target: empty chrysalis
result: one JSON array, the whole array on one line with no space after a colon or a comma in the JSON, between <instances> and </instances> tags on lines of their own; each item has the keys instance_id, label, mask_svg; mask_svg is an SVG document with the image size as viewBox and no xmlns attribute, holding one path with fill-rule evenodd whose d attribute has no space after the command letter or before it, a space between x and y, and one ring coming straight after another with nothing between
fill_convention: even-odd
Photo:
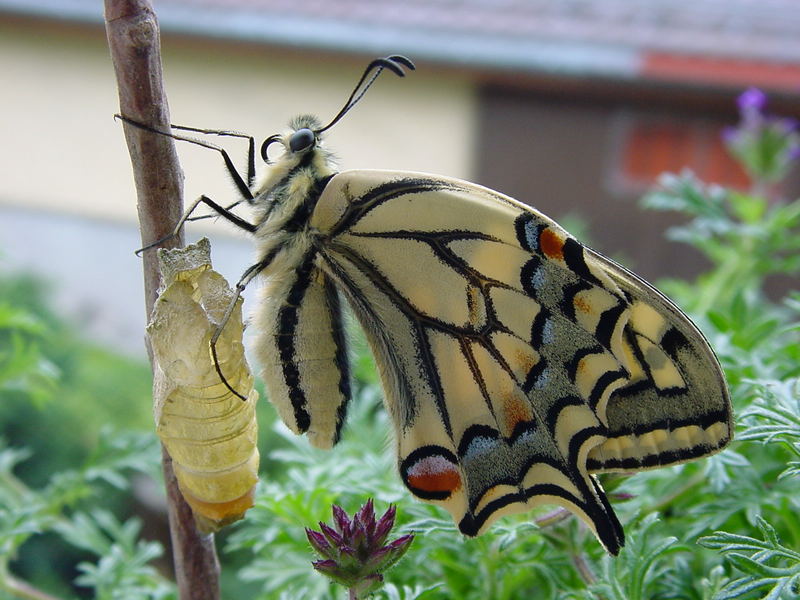
<instances>
[{"instance_id":1,"label":"empty chrysalis","mask_svg":"<svg viewBox=\"0 0 800 600\"><path fill-rule=\"evenodd\" d=\"M256 178L254 138L236 132L172 126L179 130L249 139L247 175L238 174L225 150L209 142L157 130L123 117L128 124L219 151L242 198L227 208L202 195L179 222L179 228L201 202L255 238L259 259L240 277L236 297L255 276L263 280L262 295L254 315L255 351L270 400L288 427L326 449L338 443L351 395L348 354L343 327L343 305L348 304L366 334L382 381L386 407L394 423L400 477L414 496L448 509L464 535L481 535L498 517L556 503L579 516L613 555L625 544L622 526L595 474L612 471L639 471L705 457L724 448L732 437L732 416L726 383L716 357L698 328L661 292L620 265L585 246L537 209L482 186L438 175L388 170L337 170L322 135L351 109L383 70L402 76L414 66L404 57L392 56L371 62L340 112L325 126L308 114L293 119L289 132L270 136L261 144L264 172ZM219 374L204 362L204 376L249 400L249 384L219 356ZM208 338L205 333L183 342L197 345L183 352L207 352ZM254 209L253 223L231 210L243 201ZM535 205L535 189L525 200ZM224 325L238 331L239 321Z\"/></svg>"},{"instance_id":2,"label":"empty chrysalis","mask_svg":"<svg viewBox=\"0 0 800 600\"><path fill-rule=\"evenodd\" d=\"M180 490L193 512L200 531L210 532L240 518L252 506L259 462L255 405L258 394L253 388L253 378L245 359L242 341L243 328L240 299L229 317L216 344L217 365L209 350L210 340L220 325L235 295L223 277L211 268L209 241L203 238L197 244L181 249L159 251L163 287L157 299L147 331L154 356L154 413L158 435L170 454ZM221 370L228 382L246 396L244 402L221 381L217 368Z\"/></svg>"}]
</instances>

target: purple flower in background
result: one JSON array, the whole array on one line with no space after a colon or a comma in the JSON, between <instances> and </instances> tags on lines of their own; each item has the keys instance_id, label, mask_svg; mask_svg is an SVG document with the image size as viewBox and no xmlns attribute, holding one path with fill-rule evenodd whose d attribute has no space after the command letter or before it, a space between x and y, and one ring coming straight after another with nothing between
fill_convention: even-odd
<instances>
[{"instance_id":1,"label":"purple flower in background","mask_svg":"<svg viewBox=\"0 0 800 600\"><path fill-rule=\"evenodd\" d=\"M765 93L759 89L754 87L750 87L738 97L737 102L739 108L742 113L761 112L766 108L767 101L767 97Z\"/></svg>"},{"instance_id":2,"label":"purple flower in background","mask_svg":"<svg viewBox=\"0 0 800 600\"><path fill-rule=\"evenodd\" d=\"M371 498L351 519L341 507L333 505L333 528L320 521L320 532L306 528L307 537L312 547L323 559L311 562L316 570L349 589L351 599L362 598L380 588L383 583L383 577L381 573L396 563L408 550L413 539L413 534L405 535L386 544L386 540L395 523L396 508L392 505L377 522Z\"/></svg>"},{"instance_id":3,"label":"purple flower in background","mask_svg":"<svg viewBox=\"0 0 800 600\"><path fill-rule=\"evenodd\" d=\"M768 101L766 93L755 87L750 87L737 97L737 103L741 118L740 123L734 127L726 127L722 133L723 140L730 151L741 163L754 182L777 182L784 178L792 165L800 156L800 134L798 134L798 122L794 119L777 117L764 113Z\"/></svg>"}]
</instances>

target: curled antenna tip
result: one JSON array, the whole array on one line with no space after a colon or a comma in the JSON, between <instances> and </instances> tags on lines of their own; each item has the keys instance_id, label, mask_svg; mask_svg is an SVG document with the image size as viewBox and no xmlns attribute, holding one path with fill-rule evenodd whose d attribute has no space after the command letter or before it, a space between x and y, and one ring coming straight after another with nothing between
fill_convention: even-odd
<instances>
[{"instance_id":1,"label":"curled antenna tip","mask_svg":"<svg viewBox=\"0 0 800 600\"><path fill-rule=\"evenodd\" d=\"M337 123L345 114L357 104L384 69L388 70L400 77L405 77L403 66L413 71L415 68L411 60L401 55L393 55L385 57L374 59L368 65L342 108L339 112L328 124L323 127L313 130L317 136L327 130Z\"/></svg>"},{"instance_id":2,"label":"curled antenna tip","mask_svg":"<svg viewBox=\"0 0 800 600\"><path fill-rule=\"evenodd\" d=\"M377 68L385 68L391 71L400 77L405 77L403 66L411 70L415 70L415 66L411 60L401 55L393 55L387 57L379 58L372 61L367 69L368 71Z\"/></svg>"},{"instance_id":3,"label":"curled antenna tip","mask_svg":"<svg viewBox=\"0 0 800 600\"><path fill-rule=\"evenodd\" d=\"M403 65L407 68L411 70L415 70L416 68L414 64L411 60L404 56L400 55L393 55L386 58L396 63L399 63Z\"/></svg>"}]
</instances>

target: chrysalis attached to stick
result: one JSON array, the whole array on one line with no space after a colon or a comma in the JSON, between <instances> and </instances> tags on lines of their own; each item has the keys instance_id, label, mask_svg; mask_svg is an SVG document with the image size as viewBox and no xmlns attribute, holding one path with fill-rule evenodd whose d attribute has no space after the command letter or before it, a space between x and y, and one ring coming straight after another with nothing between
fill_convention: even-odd
<instances>
[{"instance_id":1,"label":"chrysalis attached to stick","mask_svg":"<svg viewBox=\"0 0 800 600\"><path fill-rule=\"evenodd\" d=\"M258 394L253 388L253 378L245 359L242 341L243 329L240 300L227 321L216 344L217 366L210 352L210 340L222 322L235 294L222 276L211 268L209 241L204 239L183 249L158 251L164 285L147 329L154 355L154 412L158 435L172 457L174 469L181 492L193 510L199 529L208 533L238 519L252 506L259 461L255 407ZM217 365L231 385L247 398L243 401L220 380Z\"/></svg>"}]
</instances>

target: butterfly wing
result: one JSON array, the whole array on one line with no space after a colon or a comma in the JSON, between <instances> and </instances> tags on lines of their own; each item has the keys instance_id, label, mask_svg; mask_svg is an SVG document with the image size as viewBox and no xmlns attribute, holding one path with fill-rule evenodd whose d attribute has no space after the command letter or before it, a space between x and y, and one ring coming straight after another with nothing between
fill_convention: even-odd
<instances>
[{"instance_id":1,"label":"butterfly wing","mask_svg":"<svg viewBox=\"0 0 800 600\"><path fill-rule=\"evenodd\" d=\"M586 249L596 263L624 292L630 304L630 315L623 337L629 380L610 397L607 407L608 439L590 452L587 465L591 472L640 470L676 464L712 454L725 446L731 440L733 428L732 415L725 379L713 353L701 332L671 301L650 285L608 258Z\"/></svg>"},{"instance_id":2,"label":"butterfly wing","mask_svg":"<svg viewBox=\"0 0 800 600\"><path fill-rule=\"evenodd\" d=\"M363 328L374 353L396 430L401 476L412 494L448 508L464 534L479 535L495 518L545 503L557 503L580 515L612 554L623 545L623 531L592 471L647 466L658 460L667 463L712 453L730 438L730 408L718 364L697 330L676 307L641 280L584 247L539 212L486 188L447 178L401 172L351 171L338 174L326 186L309 223L319 233L317 265L343 290ZM668 397L667 412L654 402Z\"/></svg>"}]
</instances>

